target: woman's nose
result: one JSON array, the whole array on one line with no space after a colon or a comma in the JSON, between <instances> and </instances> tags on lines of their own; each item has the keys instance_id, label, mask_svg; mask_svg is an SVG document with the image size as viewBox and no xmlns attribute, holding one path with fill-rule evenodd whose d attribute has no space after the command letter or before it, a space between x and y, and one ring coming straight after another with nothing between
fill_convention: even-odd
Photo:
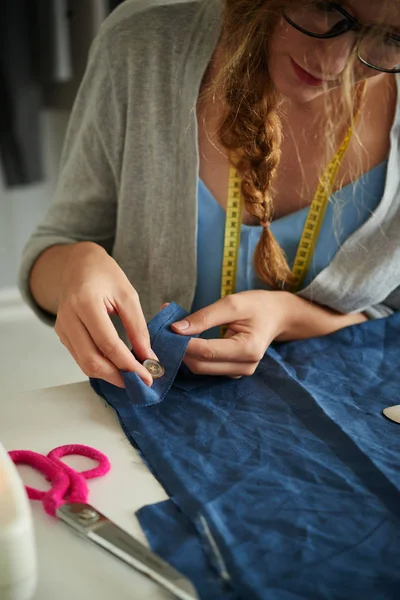
<instances>
[{"instance_id":1,"label":"woman's nose","mask_svg":"<svg viewBox=\"0 0 400 600\"><path fill-rule=\"evenodd\" d=\"M356 43L356 39L351 33L328 40L320 40L319 47L317 50L317 56L324 79L331 80L338 79L345 69L354 51Z\"/></svg>"}]
</instances>

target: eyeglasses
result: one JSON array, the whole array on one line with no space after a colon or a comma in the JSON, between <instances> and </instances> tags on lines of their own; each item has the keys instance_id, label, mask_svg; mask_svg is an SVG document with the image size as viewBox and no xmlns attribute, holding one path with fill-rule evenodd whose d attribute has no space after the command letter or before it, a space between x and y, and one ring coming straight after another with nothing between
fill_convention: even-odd
<instances>
[{"instance_id":1,"label":"eyeglasses","mask_svg":"<svg viewBox=\"0 0 400 600\"><path fill-rule=\"evenodd\" d=\"M358 39L355 43L355 48L358 59L365 65L376 70L389 73L400 73L400 35L384 27L365 25L360 24L357 20L337 3L322 0L309 2L305 6L284 8L283 14L287 22L301 32L309 36L320 39L331 39L349 32L355 32Z\"/></svg>"}]
</instances>

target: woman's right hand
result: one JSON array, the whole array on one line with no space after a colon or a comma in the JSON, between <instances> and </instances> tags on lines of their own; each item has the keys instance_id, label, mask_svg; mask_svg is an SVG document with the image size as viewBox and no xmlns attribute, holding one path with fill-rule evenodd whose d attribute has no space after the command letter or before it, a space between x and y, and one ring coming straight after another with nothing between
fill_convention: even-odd
<instances>
[{"instance_id":1,"label":"woman's right hand","mask_svg":"<svg viewBox=\"0 0 400 600\"><path fill-rule=\"evenodd\" d=\"M104 249L93 243L78 243L71 248L70 257L65 267L61 285L55 329L61 341L67 348L79 366L88 377L100 378L120 387L125 387L119 371L135 371L146 384L150 386L153 380L146 368L139 362L149 358L157 358L150 346L150 340L147 325L142 311L138 294L114 259L108 255ZM120 338L109 316L113 314L119 315L132 345L134 356Z\"/></svg>"}]
</instances>

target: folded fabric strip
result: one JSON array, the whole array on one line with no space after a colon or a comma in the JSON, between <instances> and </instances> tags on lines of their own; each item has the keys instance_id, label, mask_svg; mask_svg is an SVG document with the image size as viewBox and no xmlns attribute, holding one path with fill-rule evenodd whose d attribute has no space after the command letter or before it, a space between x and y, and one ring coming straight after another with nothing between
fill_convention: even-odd
<instances>
[{"instance_id":1,"label":"folded fabric strip","mask_svg":"<svg viewBox=\"0 0 400 600\"><path fill-rule=\"evenodd\" d=\"M172 359L173 347L183 339L169 331L176 305L157 314L157 327L162 317L166 325L158 330L157 342L163 351L167 390L159 388L157 400L165 400L145 409L141 384L126 391L97 380L91 384L113 406L130 441L139 448L146 461L173 500L175 512L171 506L147 507L139 513L153 548L164 548L163 556L193 579L193 565L198 565L197 583L202 599L211 597L201 583L212 565L222 581L228 582L237 597L279 600L298 599L378 600L398 597L400 562L400 513L399 426L382 417L383 407L397 403L400 386L400 354L398 350L400 315L353 327L323 338L271 347L253 376L239 380L195 376L180 368L171 386L170 379L179 366ZM171 541L171 519L175 519L174 535L188 551L182 556ZM206 560L199 562L196 553L200 543ZM190 522L190 529L183 522L182 517ZM156 327L148 325L152 336ZM159 524L164 518L166 529Z\"/></svg>"},{"instance_id":2,"label":"folded fabric strip","mask_svg":"<svg viewBox=\"0 0 400 600\"><path fill-rule=\"evenodd\" d=\"M154 380L152 387L150 388L145 384L136 373L120 371L125 384L126 392L130 399L135 405L148 406L159 403L164 399L170 388L174 380L187 348L190 338L185 336L181 336L174 334L170 328L171 324L184 318L189 313L175 304L171 304L165 310L160 312L149 324L149 330L152 350L153 349L162 365L168 365L168 368L162 378Z\"/></svg>"}]
</instances>

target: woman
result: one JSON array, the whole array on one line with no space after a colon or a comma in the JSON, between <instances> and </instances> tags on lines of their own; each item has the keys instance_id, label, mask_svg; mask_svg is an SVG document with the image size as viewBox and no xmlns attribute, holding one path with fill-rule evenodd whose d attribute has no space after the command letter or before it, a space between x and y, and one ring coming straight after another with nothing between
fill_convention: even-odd
<instances>
[{"instance_id":1,"label":"woman","mask_svg":"<svg viewBox=\"0 0 400 600\"><path fill-rule=\"evenodd\" d=\"M106 22L92 49L87 71L75 104L66 138L57 193L46 218L26 246L21 272L21 286L27 300L42 317L53 323L60 338L86 374L123 386L119 370L136 371L149 386L153 381L141 362L153 357L145 322L171 299L193 312L186 321L172 326L181 335L198 334L228 323L226 337L191 339L185 361L194 372L238 377L252 373L272 340L295 340L324 334L400 309L400 172L400 113L397 89L400 60L400 12L396 0L350 0L346 3L261 0L127 0ZM313 253L313 259L296 294L293 265L306 218L321 176L346 135L349 142L335 179L331 179L330 200ZM236 292L220 299L224 231L230 163L238 169L244 205ZM135 357L121 340L108 315L117 316L116 328L131 343Z\"/></svg>"}]
</instances>

